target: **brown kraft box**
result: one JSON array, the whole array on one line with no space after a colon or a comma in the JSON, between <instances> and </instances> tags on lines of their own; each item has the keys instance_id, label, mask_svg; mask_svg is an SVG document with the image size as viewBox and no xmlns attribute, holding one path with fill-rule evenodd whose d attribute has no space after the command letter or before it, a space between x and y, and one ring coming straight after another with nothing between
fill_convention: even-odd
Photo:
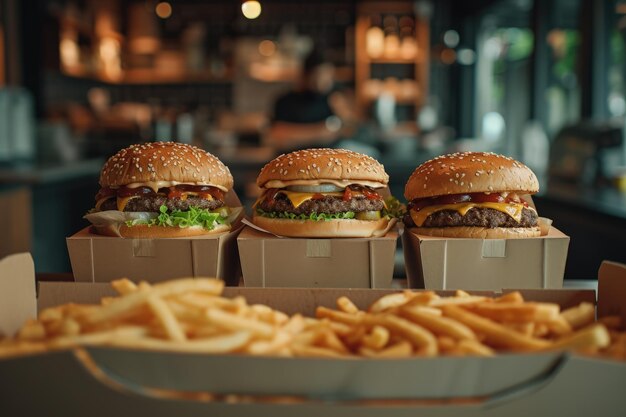
<instances>
[{"instance_id":1,"label":"brown kraft box","mask_svg":"<svg viewBox=\"0 0 626 417\"><path fill-rule=\"evenodd\" d=\"M73 273L75 280L81 282L108 282L123 276L133 280L145 280L151 282L157 282L176 276L209 276L223 279L230 285L237 285L240 277L240 269L236 238L242 226L238 218L230 232L213 235L183 238L136 239L102 236L91 233L89 226L66 239ZM231 207L240 207L241 203L237 195L232 191L225 196L225 203Z\"/></svg>"},{"instance_id":2,"label":"brown kraft box","mask_svg":"<svg viewBox=\"0 0 626 417\"><path fill-rule=\"evenodd\" d=\"M342 359L255 357L232 355L208 355L90 347L77 351L63 351L0 359L0 402L9 415L83 415L86 409L91 416L127 415L129 410L140 410L149 416L251 415L298 416L509 416L622 416L626 406L623 388L626 377L626 363L556 352L525 354L501 354L494 357L453 357L390 359ZM0 331L10 334L18 328L22 319L37 313L32 260L27 253L0 260ZM289 312L311 313L314 305L332 305L336 296L347 295L362 308L390 290L281 289L226 288L225 296L243 295L252 303L261 302ZM626 317L626 266L605 261L599 272L598 315L608 312ZM105 283L42 283L39 293L39 308L66 302L96 302L101 296L113 294ZM526 299L557 302L564 307L595 299L594 290L523 290Z\"/></svg>"},{"instance_id":3,"label":"brown kraft box","mask_svg":"<svg viewBox=\"0 0 626 417\"><path fill-rule=\"evenodd\" d=\"M447 238L418 235L411 229L405 229L402 237L405 265L409 288L490 290L504 288L538 288L549 289L562 288L563 277L570 238L552 226L546 236L518 239L487 239Z\"/></svg>"}]
</instances>

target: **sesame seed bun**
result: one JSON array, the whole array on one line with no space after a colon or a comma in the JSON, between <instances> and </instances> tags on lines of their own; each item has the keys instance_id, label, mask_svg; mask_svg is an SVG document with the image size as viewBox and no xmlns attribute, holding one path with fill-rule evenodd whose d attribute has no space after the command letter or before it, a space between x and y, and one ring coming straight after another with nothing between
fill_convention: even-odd
<instances>
[{"instance_id":1,"label":"sesame seed bun","mask_svg":"<svg viewBox=\"0 0 626 417\"><path fill-rule=\"evenodd\" d=\"M540 187L536 176L527 166L511 158L493 153L473 152L466 152L440 156L424 163L416 168L406 184L405 191L405 198L409 201L418 198L432 197L450 194L463 194L483 192L515 192L521 194L535 194Z\"/></svg>"},{"instance_id":2,"label":"sesame seed bun","mask_svg":"<svg viewBox=\"0 0 626 417\"><path fill-rule=\"evenodd\" d=\"M498 227L494 228L476 227L453 227L431 228L423 227L411 228L410 230L419 235L424 235L437 237L460 238L495 239L505 239L524 238L537 237L541 235L539 227Z\"/></svg>"},{"instance_id":3,"label":"sesame seed bun","mask_svg":"<svg viewBox=\"0 0 626 417\"><path fill-rule=\"evenodd\" d=\"M233 186L233 178L227 167L215 156L195 146L172 142L154 142L133 145L120 151L109 159L104 165L101 172L99 182L101 187L110 187L114 188L131 184L154 183L161 183L165 186L181 184L207 185L216 187L228 192Z\"/></svg>"},{"instance_id":4,"label":"sesame seed bun","mask_svg":"<svg viewBox=\"0 0 626 417\"><path fill-rule=\"evenodd\" d=\"M385 230L389 224L389 219L384 218L379 220L372 221L351 219L340 219L313 221L314 220L300 220L278 219L259 216L255 214L252 219L254 224L276 235L290 237L325 238L339 237L350 238L371 237L377 232Z\"/></svg>"},{"instance_id":5,"label":"sesame seed bun","mask_svg":"<svg viewBox=\"0 0 626 417\"><path fill-rule=\"evenodd\" d=\"M95 226L94 224L93 229L97 234L107 236L129 238L149 239L156 238L177 238L201 236L217 234L227 232L231 230L231 225L217 225L213 230L208 230L200 226L195 226L184 228L176 227L158 226L138 225L130 226L122 225L118 227L110 226Z\"/></svg>"},{"instance_id":6,"label":"sesame seed bun","mask_svg":"<svg viewBox=\"0 0 626 417\"><path fill-rule=\"evenodd\" d=\"M383 187L389 182L389 177L385 171L384 166L374 159L366 155L343 149L305 149L281 155L268 163L261 171L257 179L257 186L264 187L273 181L306 183L306 181L324 182L323 180L348 182L357 184L363 181L378 187Z\"/></svg>"}]
</instances>

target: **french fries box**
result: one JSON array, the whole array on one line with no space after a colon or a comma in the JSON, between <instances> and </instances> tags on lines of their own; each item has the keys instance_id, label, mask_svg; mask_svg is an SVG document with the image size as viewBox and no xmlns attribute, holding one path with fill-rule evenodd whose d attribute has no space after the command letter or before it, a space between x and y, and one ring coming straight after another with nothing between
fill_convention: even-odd
<instances>
[{"instance_id":1,"label":"french fries box","mask_svg":"<svg viewBox=\"0 0 626 417\"><path fill-rule=\"evenodd\" d=\"M503 288L550 289L562 288L564 272L570 238L552 226L547 234L540 237L516 239L485 239L447 238L418 235L412 228L405 229L402 238L405 266L410 288L490 290Z\"/></svg>"},{"instance_id":2,"label":"french fries box","mask_svg":"<svg viewBox=\"0 0 626 417\"><path fill-rule=\"evenodd\" d=\"M392 283L395 251L398 237L397 232L394 228L381 237L361 238L331 238L327 239L311 238L283 238L245 226L237 239L242 270L244 287L310 287L333 288L390 288Z\"/></svg>"},{"instance_id":3,"label":"french fries box","mask_svg":"<svg viewBox=\"0 0 626 417\"><path fill-rule=\"evenodd\" d=\"M527 354L503 354L492 357L450 357L395 359L342 359L257 357L233 355L206 355L90 347L83 349L34 354L0 359L0 406L4 415L19 416L43 415L92 416L128 415L130 411L152 416L198 416L213 415L236 416L262 415L285 416L481 416L623 416L626 409L626 362L554 352ZM35 295L33 262L27 254L18 254L0 261L0 333L12 334L24 320L35 315L38 303L39 309L67 302L97 302L101 296L112 295L113 291L105 283L40 283L38 300ZM275 289L225 288L225 296L244 295L250 303L264 303L285 311L312 314L316 305L333 306L337 296L348 295L361 309L390 290L302 289L281 288ZM626 265L605 262L599 271L598 315L618 314L626 320ZM596 299L594 290L521 290L526 299L556 302L565 307Z\"/></svg>"},{"instance_id":4,"label":"french fries box","mask_svg":"<svg viewBox=\"0 0 626 417\"><path fill-rule=\"evenodd\" d=\"M176 276L208 276L221 278L231 285L237 285L240 277L240 266L237 251L236 238L241 229L242 225L239 218L230 232L213 235L179 238L137 239L103 236L92 233L89 226L66 239L74 278L78 282L109 282L120 277L127 277L133 280L142 280L157 282ZM242 207L237 194L232 191L226 194L225 203L231 207Z\"/></svg>"}]
</instances>

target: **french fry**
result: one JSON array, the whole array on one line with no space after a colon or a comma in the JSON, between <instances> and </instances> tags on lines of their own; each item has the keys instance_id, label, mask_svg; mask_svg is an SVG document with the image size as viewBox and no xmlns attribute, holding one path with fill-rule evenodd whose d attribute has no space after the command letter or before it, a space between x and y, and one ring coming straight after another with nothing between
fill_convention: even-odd
<instances>
[{"instance_id":1,"label":"french fry","mask_svg":"<svg viewBox=\"0 0 626 417\"><path fill-rule=\"evenodd\" d=\"M284 348L290 343L292 339L292 335L284 331L278 331L275 335L271 340L258 340L251 343L245 348L245 352L250 354L257 355L269 355L274 354L280 351Z\"/></svg>"},{"instance_id":2,"label":"french fry","mask_svg":"<svg viewBox=\"0 0 626 417\"><path fill-rule=\"evenodd\" d=\"M325 347L329 348L339 353L344 354L349 354L350 352L343 343L336 335L336 334L328 329L322 331L322 338L318 339L318 343Z\"/></svg>"},{"instance_id":3,"label":"french fry","mask_svg":"<svg viewBox=\"0 0 626 417\"><path fill-rule=\"evenodd\" d=\"M497 303L493 302L491 303L484 303L469 305L466 308L479 315L493 320L507 322L546 322L556 320L559 315L559 306L556 304L526 302L528 303L506 302L501 302Z\"/></svg>"},{"instance_id":4,"label":"french fry","mask_svg":"<svg viewBox=\"0 0 626 417\"><path fill-rule=\"evenodd\" d=\"M35 320L28 320L18 333L17 338L21 340L35 341L44 339L46 336L46 331L42 323Z\"/></svg>"},{"instance_id":5,"label":"french fry","mask_svg":"<svg viewBox=\"0 0 626 417\"><path fill-rule=\"evenodd\" d=\"M515 291L513 292L507 293L493 300L496 303L523 303L524 301L523 297L519 291Z\"/></svg>"},{"instance_id":6,"label":"french fry","mask_svg":"<svg viewBox=\"0 0 626 417\"><path fill-rule=\"evenodd\" d=\"M118 337L108 340L107 344L113 346L139 349L193 353L211 353L213 354L234 352L242 348L249 342L252 337L252 333L245 331L239 331L233 333L214 337L209 339L189 340L182 342L143 337L139 338L135 337Z\"/></svg>"},{"instance_id":7,"label":"french fry","mask_svg":"<svg viewBox=\"0 0 626 417\"><path fill-rule=\"evenodd\" d=\"M381 297L377 300L369 307L368 311L371 313L379 313L394 308L399 307L409 301L411 297L409 292L404 292L400 293L394 293L386 295Z\"/></svg>"},{"instance_id":8,"label":"french fry","mask_svg":"<svg viewBox=\"0 0 626 417\"><path fill-rule=\"evenodd\" d=\"M266 338L271 338L274 333L274 327L268 324L252 319L246 318L236 314L217 309L209 309L206 313L206 318L212 323L223 328L235 331L242 330L247 331L256 336Z\"/></svg>"},{"instance_id":9,"label":"french fry","mask_svg":"<svg viewBox=\"0 0 626 417\"><path fill-rule=\"evenodd\" d=\"M459 307L455 305L442 305L444 315L455 319L463 323L475 331L478 331L484 334L487 342L496 346L518 351L527 350L538 350L546 348L551 344L544 340L538 339L523 335L500 324Z\"/></svg>"},{"instance_id":10,"label":"french fry","mask_svg":"<svg viewBox=\"0 0 626 417\"><path fill-rule=\"evenodd\" d=\"M147 299L147 303L157 319L159 320L169 339L175 341L184 341L187 339L178 321L175 316L169 308L166 302L156 295L152 295Z\"/></svg>"},{"instance_id":11,"label":"french fry","mask_svg":"<svg viewBox=\"0 0 626 417\"><path fill-rule=\"evenodd\" d=\"M610 342L610 336L608 330L601 324L594 324L579 330L567 337L560 339L548 347L551 350L574 349L597 348L603 348L609 346Z\"/></svg>"},{"instance_id":12,"label":"french fry","mask_svg":"<svg viewBox=\"0 0 626 417\"><path fill-rule=\"evenodd\" d=\"M572 328L569 322L560 315L556 319L546 322L545 325L547 326L550 333L557 336L564 336L572 333Z\"/></svg>"},{"instance_id":13,"label":"french fry","mask_svg":"<svg viewBox=\"0 0 626 417\"><path fill-rule=\"evenodd\" d=\"M534 336L535 327L535 323L533 322L520 323L518 322L510 323L512 322L502 322L501 324L513 330L525 335L530 336Z\"/></svg>"},{"instance_id":14,"label":"french fry","mask_svg":"<svg viewBox=\"0 0 626 417\"><path fill-rule=\"evenodd\" d=\"M541 338L546 336L549 334L550 330L547 324L545 323L534 323L535 325L533 329L533 333L532 336Z\"/></svg>"},{"instance_id":15,"label":"french fry","mask_svg":"<svg viewBox=\"0 0 626 417\"><path fill-rule=\"evenodd\" d=\"M133 283L133 282L126 278L115 280L110 283L116 292L120 295L124 295L138 290L137 285Z\"/></svg>"},{"instance_id":16,"label":"french fry","mask_svg":"<svg viewBox=\"0 0 626 417\"><path fill-rule=\"evenodd\" d=\"M447 353L456 348L457 342L456 340L448 336L437 336L437 341L439 348L442 353Z\"/></svg>"},{"instance_id":17,"label":"french fry","mask_svg":"<svg viewBox=\"0 0 626 417\"><path fill-rule=\"evenodd\" d=\"M437 335L448 336L458 340L465 339L470 339L475 340L476 336L470 328L463 324L449 318L437 316L426 312L418 307L406 307L401 310L401 314L406 318L413 322L422 326Z\"/></svg>"},{"instance_id":18,"label":"french fry","mask_svg":"<svg viewBox=\"0 0 626 417\"><path fill-rule=\"evenodd\" d=\"M359 312L359 310L355 304L347 297L345 296L341 296L343 297L338 298L336 302L337 306L338 309L344 313L355 314Z\"/></svg>"},{"instance_id":19,"label":"french fry","mask_svg":"<svg viewBox=\"0 0 626 417\"><path fill-rule=\"evenodd\" d=\"M595 308L593 304L587 302L583 302L577 306L564 310L561 314L564 320L568 322L572 329L578 329L583 327L591 323L595 320Z\"/></svg>"},{"instance_id":20,"label":"french fry","mask_svg":"<svg viewBox=\"0 0 626 417\"><path fill-rule=\"evenodd\" d=\"M440 307L448 305L469 305L478 303L486 301L488 297L480 296L471 296L466 297L447 297L437 298L430 301L428 305L432 307Z\"/></svg>"},{"instance_id":21,"label":"french fry","mask_svg":"<svg viewBox=\"0 0 626 417\"><path fill-rule=\"evenodd\" d=\"M198 279L188 278L154 285L148 289L134 292L124 297L115 299L110 305L104 306L90 315L88 320L91 324L95 324L110 320L114 320L125 315L144 304L148 298L152 295L163 297L171 296L189 291L196 291L217 294L221 293L224 284L223 281L212 279Z\"/></svg>"},{"instance_id":22,"label":"french fry","mask_svg":"<svg viewBox=\"0 0 626 417\"><path fill-rule=\"evenodd\" d=\"M559 313L557 304L526 302L518 291L493 299L457 291L454 297L441 297L431 291L405 291L387 295L374 302L367 311L360 311L348 297L339 297L336 310L319 306L316 311L316 319L297 314L290 316L261 304L248 305L244 297L225 298L220 296L223 282L211 279L188 279L152 285L144 282L137 284L122 278L113 284L120 296L103 299L100 305L67 304L42 311L38 319L26 322L15 339L0 339L0 357L39 352L54 349L74 349L78 352L81 346L117 346L122 348L197 353L243 353L253 355L264 355L333 358L350 358L354 356L381 358L445 355L469 355L490 356L501 350L518 352L571 349L584 354L626 359L626 333L620 332L621 319L616 316L602 318L594 324L595 307L587 302Z\"/></svg>"},{"instance_id":23,"label":"french fry","mask_svg":"<svg viewBox=\"0 0 626 417\"><path fill-rule=\"evenodd\" d=\"M321 306L316 308L316 316L319 318L326 318L342 323L350 325L358 325L361 321L361 315L357 314L353 314L337 311Z\"/></svg>"},{"instance_id":24,"label":"french fry","mask_svg":"<svg viewBox=\"0 0 626 417\"><path fill-rule=\"evenodd\" d=\"M435 336L430 332L424 328L403 318L389 314L383 315L369 315L364 317L364 322L373 326L378 325L388 328L392 332L398 333L412 343L418 349L422 349L425 356L432 356L436 355L438 351Z\"/></svg>"},{"instance_id":25,"label":"french fry","mask_svg":"<svg viewBox=\"0 0 626 417\"><path fill-rule=\"evenodd\" d=\"M386 348L381 350L377 350L364 346L359 349L359 354L367 357L378 358L399 358L410 357L413 353L413 349L412 344L406 341L401 341L397 343Z\"/></svg>"},{"instance_id":26,"label":"french fry","mask_svg":"<svg viewBox=\"0 0 626 417\"><path fill-rule=\"evenodd\" d=\"M456 347L459 352L464 354L482 356L493 356L495 353L493 349L487 346L476 340L466 339L459 341Z\"/></svg>"},{"instance_id":27,"label":"french fry","mask_svg":"<svg viewBox=\"0 0 626 417\"><path fill-rule=\"evenodd\" d=\"M364 335L361 340L363 346L375 350L380 350L385 347L388 342L390 338L390 334L387 328L380 326L376 325L372 327L372 328L369 334Z\"/></svg>"}]
</instances>

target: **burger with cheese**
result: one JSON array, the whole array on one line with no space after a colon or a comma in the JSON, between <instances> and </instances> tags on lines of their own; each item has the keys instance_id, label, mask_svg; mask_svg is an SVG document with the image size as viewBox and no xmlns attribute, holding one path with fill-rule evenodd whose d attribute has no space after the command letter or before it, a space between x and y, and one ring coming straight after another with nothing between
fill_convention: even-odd
<instances>
[{"instance_id":1,"label":"burger with cheese","mask_svg":"<svg viewBox=\"0 0 626 417\"><path fill-rule=\"evenodd\" d=\"M100 175L100 190L96 196L96 207L84 217L91 222L96 233L105 235L136 238L183 237L203 235L228 231L231 223L242 210L225 206L224 195L233 187L233 178L226 166L215 156L194 146L171 142L154 142L134 145L118 152L105 163Z\"/></svg>"},{"instance_id":2,"label":"burger with cheese","mask_svg":"<svg viewBox=\"0 0 626 417\"><path fill-rule=\"evenodd\" d=\"M446 155L435 158L417 167L407 182L405 189L405 198L409 201L407 213L404 218L405 226L414 228L417 234L445 237L474 238L522 238L540 236L537 212L521 196L537 193L539 186L538 181L534 173L526 165L507 157L491 153L467 152Z\"/></svg>"},{"instance_id":3,"label":"burger with cheese","mask_svg":"<svg viewBox=\"0 0 626 417\"><path fill-rule=\"evenodd\" d=\"M294 237L369 237L383 232L387 229L392 218L386 209L386 203L379 191L387 186L389 178L382 165L371 157L348 150L336 149L306 149L282 155L267 164L261 171L257 179L257 185L263 189L263 193L254 206L253 223L261 228L278 235Z\"/></svg>"}]
</instances>

